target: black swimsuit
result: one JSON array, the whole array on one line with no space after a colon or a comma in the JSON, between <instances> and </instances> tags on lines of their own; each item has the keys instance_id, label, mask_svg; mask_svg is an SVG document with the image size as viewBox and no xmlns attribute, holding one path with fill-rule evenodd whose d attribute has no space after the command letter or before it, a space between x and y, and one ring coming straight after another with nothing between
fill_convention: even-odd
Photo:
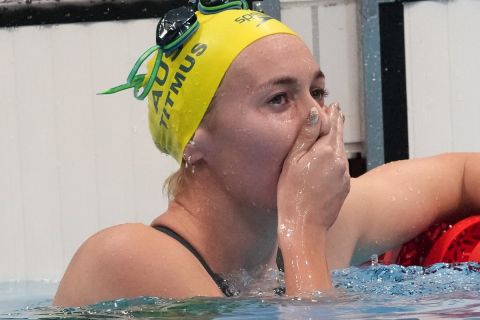
<instances>
[{"instance_id":1,"label":"black swimsuit","mask_svg":"<svg viewBox=\"0 0 480 320\"><path fill-rule=\"evenodd\" d=\"M194 247L186 240L181 236L171 229L167 227L163 226L154 226L153 228L170 236L178 241L188 249L199 261L212 278L219 288L224 294L227 298L238 294L237 290L233 289L227 280L223 278L212 270L204 259Z\"/></svg>"},{"instance_id":2,"label":"black swimsuit","mask_svg":"<svg viewBox=\"0 0 480 320\"><path fill-rule=\"evenodd\" d=\"M155 229L166 234L180 242L183 245L196 257L226 297L230 297L239 294L238 290L234 289L229 283L228 281L213 271L209 266L205 260L199 253L190 243L177 233L171 229L167 227L163 226L154 226ZM283 271L283 261L280 249L279 248L277 256L277 265L279 270ZM280 295L285 293L285 288L274 288L275 293Z\"/></svg>"}]
</instances>

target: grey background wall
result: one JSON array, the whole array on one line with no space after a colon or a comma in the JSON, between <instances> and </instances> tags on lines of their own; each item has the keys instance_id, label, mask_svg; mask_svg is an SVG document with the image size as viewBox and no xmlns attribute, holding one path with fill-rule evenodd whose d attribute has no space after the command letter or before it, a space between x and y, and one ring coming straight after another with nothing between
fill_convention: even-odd
<instances>
[{"instance_id":1,"label":"grey background wall","mask_svg":"<svg viewBox=\"0 0 480 320\"><path fill-rule=\"evenodd\" d=\"M162 181L177 168L175 162L155 150L148 132L145 103L136 101L129 92L106 97L94 95L100 90L122 82L139 54L152 44L156 19L121 22L81 23L40 27L36 26L0 30L0 281L11 280L59 279L76 249L87 237L103 228L126 222L148 223L166 209L167 201L162 195ZM410 141L414 155L463 149L479 150L478 139L479 97L477 87L479 65L477 61L480 45L471 37L480 30L473 17L480 14L479 5L469 0L449 2L410 4L406 7L406 35ZM360 19L357 1L342 0L292 1L281 1L282 19L301 35L326 73L330 99L340 102L347 116L345 140L349 154L362 151L364 136L361 99L362 85L362 65L359 45ZM431 9L440 12L438 18L427 17ZM432 134L437 126L442 134Z\"/></svg>"},{"instance_id":2,"label":"grey background wall","mask_svg":"<svg viewBox=\"0 0 480 320\"><path fill-rule=\"evenodd\" d=\"M449 151L480 151L480 92L478 88L480 84L480 41L478 36L480 32L480 1L472 0L445 1L427 1L407 4L405 8L405 42L408 112L409 147L411 157L428 156Z\"/></svg>"}]
</instances>

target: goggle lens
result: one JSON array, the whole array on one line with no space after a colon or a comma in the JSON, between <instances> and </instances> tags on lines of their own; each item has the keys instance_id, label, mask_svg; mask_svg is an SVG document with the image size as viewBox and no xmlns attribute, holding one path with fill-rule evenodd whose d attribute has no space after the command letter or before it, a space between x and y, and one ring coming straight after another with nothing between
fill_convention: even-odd
<instances>
[{"instance_id":1,"label":"goggle lens","mask_svg":"<svg viewBox=\"0 0 480 320\"><path fill-rule=\"evenodd\" d=\"M167 51L170 44L182 38L185 42L183 35L190 33L189 30L197 24L197 18L193 9L185 7L181 7L179 8L173 9L167 12L163 18L159 22L157 26L156 43Z\"/></svg>"}]
</instances>

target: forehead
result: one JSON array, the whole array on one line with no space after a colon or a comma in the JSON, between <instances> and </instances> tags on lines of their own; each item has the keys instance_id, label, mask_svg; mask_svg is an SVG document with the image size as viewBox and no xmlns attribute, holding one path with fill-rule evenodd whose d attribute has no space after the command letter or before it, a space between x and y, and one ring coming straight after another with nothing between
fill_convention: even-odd
<instances>
[{"instance_id":1,"label":"forehead","mask_svg":"<svg viewBox=\"0 0 480 320\"><path fill-rule=\"evenodd\" d=\"M243 50L232 63L224 78L224 82L232 82L245 85L247 83L254 86L265 82L272 78L284 76L294 77L300 79L311 79L313 73L318 70L318 65L315 61L310 51L303 41L298 36L283 34L274 34L258 40Z\"/></svg>"}]
</instances>

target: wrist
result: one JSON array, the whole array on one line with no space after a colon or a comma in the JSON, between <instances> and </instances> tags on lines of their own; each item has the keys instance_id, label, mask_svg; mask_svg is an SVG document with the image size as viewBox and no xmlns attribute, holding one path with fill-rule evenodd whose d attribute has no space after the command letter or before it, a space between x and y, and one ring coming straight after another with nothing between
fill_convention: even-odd
<instances>
[{"instance_id":1,"label":"wrist","mask_svg":"<svg viewBox=\"0 0 480 320\"><path fill-rule=\"evenodd\" d=\"M321 234L307 237L294 236L286 237L279 239L279 246L282 252L285 276L286 294L292 296L308 296L315 292L320 291L327 290L331 288L330 274L326 257L326 234Z\"/></svg>"},{"instance_id":2,"label":"wrist","mask_svg":"<svg viewBox=\"0 0 480 320\"><path fill-rule=\"evenodd\" d=\"M301 249L303 251L307 249L309 250L313 249L315 251L326 247L327 228L318 226L308 226L296 224L279 224L277 235L278 235L278 242L282 252L285 251L292 250L297 252Z\"/></svg>"},{"instance_id":3,"label":"wrist","mask_svg":"<svg viewBox=\"0 0 480 320\"><path fill-rule=\"evenodd\" d=\"M282 228L285 229L293 230L297 233L315 233L319 232L326 233L331 225L330 221L331 212L325 208L309 209L303 209L290 205L288 206L284 205L278 208L278 233L282 232Z\"/></svg>"}]
</instances>

